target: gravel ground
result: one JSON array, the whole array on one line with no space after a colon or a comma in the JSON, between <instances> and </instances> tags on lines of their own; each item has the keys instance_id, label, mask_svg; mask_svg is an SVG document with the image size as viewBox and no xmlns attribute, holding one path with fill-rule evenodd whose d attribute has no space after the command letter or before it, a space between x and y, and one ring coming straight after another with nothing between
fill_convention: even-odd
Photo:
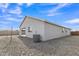
<instances>
[{"instance_id":1,"label":"gravel ground","mask_svg":"<svg viewBox=\"0 0 79 59\"><path fill-rule=\"evenodd\" d=\"M10 36L0 36L0 55L3 56L79 56L79 36L72 36L56 39L55 39L43 42L38 43L34 43L32 39L28 38L24 38L16 36L12 36L12 41Z\"/></svg>"}]
</instances>

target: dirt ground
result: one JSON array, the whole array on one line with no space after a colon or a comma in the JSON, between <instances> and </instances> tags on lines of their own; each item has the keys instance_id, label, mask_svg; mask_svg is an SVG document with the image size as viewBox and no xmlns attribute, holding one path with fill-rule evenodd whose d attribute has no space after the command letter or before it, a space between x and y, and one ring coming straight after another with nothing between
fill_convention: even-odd
<instances>
[{"instance_id":1,"label":"dirt ground","mask_svg":"<svg viewBox=\"0 0 79 59\"><path fill-rule=\"evenodd\" d=\"M0 55L3 56L79 56L79 36L72 36L56 39L55 39L43 42L38 43L34 43L32 39L19 37L20 36L12 36L12 41L10 36L0 36Z\"/></svg>"}]
</instances>

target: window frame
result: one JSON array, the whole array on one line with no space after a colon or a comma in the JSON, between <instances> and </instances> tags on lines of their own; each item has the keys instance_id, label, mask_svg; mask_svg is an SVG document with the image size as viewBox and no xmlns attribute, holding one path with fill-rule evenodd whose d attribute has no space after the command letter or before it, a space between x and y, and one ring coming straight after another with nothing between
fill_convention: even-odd
<instances>
[{"instance_id":1,"label":"window frame","mask_svg":"<svg viewBox=\"0 0 79 59\"><path fill-rule=\"evenodd\" d=\"M28 32L32 32L30 25L28 28Z\"/></svg>"}]
</instances>

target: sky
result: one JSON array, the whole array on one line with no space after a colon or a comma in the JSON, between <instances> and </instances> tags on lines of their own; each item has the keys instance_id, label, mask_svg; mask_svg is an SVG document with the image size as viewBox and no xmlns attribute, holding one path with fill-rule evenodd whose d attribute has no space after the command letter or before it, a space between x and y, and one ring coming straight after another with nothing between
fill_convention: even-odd
<instances>
[{"instance_id":1,"label":"sky","mask_svg":"<svg viewBox=\"0 0 79 59\"><path fill-rule=\"evenodd\" d=\"M79 3L0 3L0 30L11 29L12 26L14 30L15 29L19 29L19 27L25 16L29 16L37 18L42 20L46 20L53 23L63 26L70 28L73 30L79 30Z\"/></svg>"}]
</instances>

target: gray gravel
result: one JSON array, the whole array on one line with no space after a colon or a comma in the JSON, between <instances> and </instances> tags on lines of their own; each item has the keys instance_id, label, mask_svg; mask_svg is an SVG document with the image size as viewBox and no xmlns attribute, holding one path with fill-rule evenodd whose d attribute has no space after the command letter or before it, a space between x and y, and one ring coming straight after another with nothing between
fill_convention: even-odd
<instances>
[{"instance_id":1,"label":"gray gravel","mask_svg":"<svg viewBox=\"0 0 79 59\"><path fill-rule=\"evenodd\" d=\"M12 41L10 36L0 36L0 55L3 56L76 56L74 55L79 56L79 36L72 36L56 39L55 39L43 42L38 43L34 43L32 39L28 38L24 38L17 36L12 36Z\"/></svg>"}]
</instances>

